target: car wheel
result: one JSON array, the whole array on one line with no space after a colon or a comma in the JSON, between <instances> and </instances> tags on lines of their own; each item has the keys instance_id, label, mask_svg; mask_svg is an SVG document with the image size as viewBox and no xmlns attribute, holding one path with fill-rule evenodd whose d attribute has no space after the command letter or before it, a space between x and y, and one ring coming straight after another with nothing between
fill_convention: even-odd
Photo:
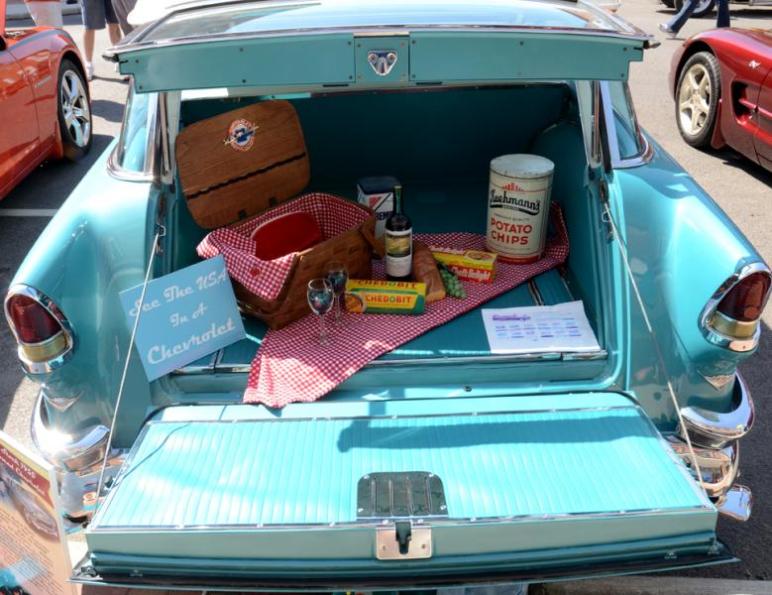
<instances>
[{"instance_id":1,"label":"car wheel","mask_svg":"<svg viewBox=\"0 0 772 595\"><path fill-rule=\"evenodd\" d=\"M715 6L715 0L698 0L697 6L691 16L698 17L702 17L711 14ZM673 4L676 11L680 11L683 5L683 0L674 0Z\"/></svg>"},{"instance_id":2,"label":"car wheel","mask_svg":"<svg viewBox=\"0 0 772 595\"><path fill-rule=\"evenodd\" d=\"M676 120L681 135L686 142L692 146L700 148L705 147L710 143L716 121L717 110L720 96L720 71L718 62L714 55L708 52L698 52L689 58L681 70L679 77L675 95L676 107Z\"/></svg>"},{"instance_id":3,"label":"car wheel","mask_svg":"<svg viewBox=\"0 0 772 595\"><path fill-rule=\"evenodd\" d=\"M58 118L64 150L65 157L74 161L83 157L90 150L92 138L92 118L90 107L88 87L80 70L71 60L64 59L60 66L58 84Z\"/></svg>"}]
</instances>

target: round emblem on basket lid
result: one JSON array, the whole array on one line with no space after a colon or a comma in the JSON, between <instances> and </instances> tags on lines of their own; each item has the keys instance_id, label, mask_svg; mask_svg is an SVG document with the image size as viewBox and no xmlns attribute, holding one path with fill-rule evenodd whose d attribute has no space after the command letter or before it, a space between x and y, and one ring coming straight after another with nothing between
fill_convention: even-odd
<instances>
[{"instance_id":1,"label":"round emblem on basket lid","mask_svg":"<svg viewBox=\"0 0 772 595\"><path fill-rule=\"evenodd\" d=\"M224 140L224 144L229 146L235 150L242 151L247 151L251 149L254 144L255 138L255 133L258 128L255 124L245 119L237 119L230 124L227 138Z\"/></svg>"}]
</instances>

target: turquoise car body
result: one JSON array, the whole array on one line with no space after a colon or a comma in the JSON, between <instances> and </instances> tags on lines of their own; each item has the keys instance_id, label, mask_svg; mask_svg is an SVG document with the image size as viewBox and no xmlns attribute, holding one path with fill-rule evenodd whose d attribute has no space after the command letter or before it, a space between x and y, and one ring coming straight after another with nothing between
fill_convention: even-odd
<instances>
[{"instance_id":1,"label":"turquoise car body","mask_svg":"<svg viewBox=\"0 0 772 595\"><path fill-rule=\"evenodd\" d=\"M752 402L736 366L754 352L759 337L734 341L713 331L708 321L719 299L748 274L769 271L751 244L690 176L636 125L626 86L629 62L642 59L651 39L622 20L584 3L511 0L367 3L213 2L181 9L140 30L112 52L123 73L134 78L121 137L103 153L38 239L14 278L9 296L22 293L57 308L68 343L67 351L44 363L21 360L42 389L31 425L37 446L63 473L62 511L70 518L90 517L82 495L95 489L104 460L108 477L117 476L86 534L90 552L75 575L80 582L145 586L182 585L207 588L350 589L537 580L664 569L732 560L715 535L717 514L748 515L749 493L735 484L739 439L751 428ZM575 164L561 168L554 191L583 199L563 201L572 247L567 273L552 271L494 303L525 306L583 298L604 349L591 357L491 358L479 328L470 316L427 334L361 371L322 401L275 410L240 404L249 363L266 329L247 318L248 339L149 384L136 353L130 356L130 335L118 293L142 283L152 252L154 277L195 262L193 247L206 233L193 221L181 195L173 158L173 135L187 123L271 96L291 100L299 113L316 166L311 186L332 190L356 176L367 134L350 131L333 154L320 143L334 123L387 112L396 101L403 131L425 127L427 100L438 120L468 101L482 121L515 105L533 117L532 129L522 119L504 131L516 144ZM375 471L432 472L442 478L448 514L361 519L356 481ZM442 150L449 140L426 137L420 165L432 171L467 167ZM397 167L409 173L417 154L373 123ZM405 56L385 78L367 64L369 52L395 46ZM398 522L412 530L412 545L388 562L376 550L394 538ZM467 228L467 214L447 209L433 223L439 231ZM473 146L479 123L453 122L457 137ZM414 204L416 219L429 221L428 207ZM551 108L565 115L560 122L538 114ZM702 484L694 481L694 457L702 462ZM430 550L429 557L409 553L419 546ZM424 89L446 93L399 94Z\"/></svg>"}]
</instances>

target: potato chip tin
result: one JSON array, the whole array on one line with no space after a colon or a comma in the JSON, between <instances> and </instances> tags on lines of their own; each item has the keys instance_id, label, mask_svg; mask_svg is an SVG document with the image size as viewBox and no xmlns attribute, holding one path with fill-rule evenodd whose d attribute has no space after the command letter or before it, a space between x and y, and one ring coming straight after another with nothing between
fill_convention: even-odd
<instances>
[{"instance_id":1,"label":"potato chip tin","mask_svg":"<svg viewBox=\"0 0 772 595\"><path fill-rule=\"evenodd\" d=\"M503 261L522 264L537 261L541 256L545 247L554 164L551 160L537 155L527 154L513 154L496 157L491 161L487 221L487 249L498 254Z\"/></svg>"}]
</instances>

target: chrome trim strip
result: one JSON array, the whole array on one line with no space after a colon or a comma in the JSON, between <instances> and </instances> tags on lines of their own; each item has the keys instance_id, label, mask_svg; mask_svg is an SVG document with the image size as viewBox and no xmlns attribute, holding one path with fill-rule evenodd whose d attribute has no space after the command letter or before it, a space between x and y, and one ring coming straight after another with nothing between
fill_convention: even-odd
<instances>
[{"instance_id":1,"label":"chrome trim strip","mask_svg":"<svg viewBox=\"0 0 772 595\"><path fill-rule=\"evenodd\" d=\"M657 508L620 511L516 515L496 517L443 518L437 517L412 517L413 522L421 522L424 518L435 527L443 526L490 525L505 523L519 523L536 521L609 519L648 516L672 516L692 512L710 512L714 507L706 506L676 507L667 509ZM357 521L336 523L310 523L261 525L239 524L217 525L195 525L183 526L177 525L161 526L140 526L100 525L97 517L89 529L90 533L107 532L118 528L123 533L146 532L151 534L172 531L223 531L234 530L243 531L245 527L255 532L262 532L305 529L352 529L377 527L381 524L378 519L368 522ZM104 510L110 502L103 503L99 510Z\"/></svg>"},{"instance_id":2,"label":"chrome trim strip","mask_svg":"<svg viewBox=\"0 0 772 595\"><path fill-rule=\"evenodd\" d=\"M418 365L488 364L517 363L545 361L549 362L564 361L591 361L607 359L609 354L605 349L599 351L580 353L565 353L553 352L534 354L487 355L471 356L446 356L381 360L375 360L368 363L363 369ZM208 366L204 367L187 367L174 371L171 375L190 375L216 373L249 373L251 369L251 363L221 364L221 357L218 357L213 370Z\"/></svg>"},{"instance_id":3,"label":"chrome trim strip","mask_svg":"<svg viewBox=\"0 0 772 595\"><path fill-rule=\"evenodd\" d=\"M161 94L159 93L156 101L151 102L149 106L147 133L145 152L145 161L143 165L143 171L139 172L125 169L120 165L122 158L121 150L123 143L123 136L125 129L126 120L130 115L130 110L127 110L121 126L121 132L114 148L108 157L107 164L107 173L118 180L132 182L156 182L159 178L157 148L160 144L159 113L161 109ZM133 88L130 93L134 93Z\"/></svg>"},{"instance_id":4,"label":"chrome trim strip","mask_svg":"<svg viewBox=\"0 0 772 595\"><path fill-rule=\"evenodd\" d=\"M719 514L727 517L739 522L745 522L749 520L752 512L753 497L750 488L743 485L736 485L724 496L720 498L716 504Z\"/></svg>"},{"instance_id":5,"label":"chrome trim strip","mask_svg":"<svg viewBox=\"0 0 772 595\"><path fill-rule=\"evenodd\" d=\"M219 350L209 355L209 363L205 365L189 365L175 370L170 373L172 375L189 375L210 374L214 373L216 363L221 350ZM248 365L246 369L250 369Z\"/></svg>"},{"instance_id":6,"label":"chrome trim strip","mask_svg":"<svg viewBox=\"0 0 772 595\"><path fill-rule=\"evenodd\" d=\"M752 397L742 375L738 371L734 389L734 409L724 413L716 412L693 406L681 408L681 412L684 422L685 428L677 428L680 434L687 430L692 442L697 446L708 448L720 449L728 444L741 438L750 431L754 420L754 405Z\"/></svg>"},{"instance_id":7,"label":"chrome trim strip","mask_svg":"<svg viewBox=\"0 0 772 595\"><path fill-rule=\"evenodd\" d=\"M360 414L326 415L312 415L293 417L258 417L227 419L221 419L222 413L216 419L180 418L170 420L151 418L144 425L138 437L135 441L135 446L142 438L147 426L158 424L189 424L194 423L198 425L209 424L268 423L311 421L325 420L323 421L337 420L386 419L390 420L459 417L477 417L512 414L521 414L525 415L534 414L562 412L605 412L634 409L645 417L645 412L631 400L629 404L620 405L589 407L563 407L548 409L523 409L497 410L478 412L446 412L415 414L375 414L364 412ZM236 404L211 403L213 406L221 408L251 406L242 403ZM175 407L196 408L198 405L184 404L174 405ZM624 393L614 393L628 398ZM163 416L163 409L157 412ZM650 427L656 430L652 423Z\"/></svg>"},{"instance_id":8,"label":"chrome trim strip","mask_svg":"<svg viewBox=\"0 0 772 595\"><path fill-rule=\"evenodd\" d=\"M711 320L719 304L728 293L742 280L755 273L765 273L772 278L772 270L763 262L758 261L740 266L713 294L703 309L699 317L698 323L704 337L712 344L737 352L750 352L758 346L761 329L760 324L751 338L739 339L725 335L717 331L711 324ZM772 290L771 285L764 300L769 299L769 295Z\"/></svg>"},{"instance_id":9,"label":"chrome trim strip","mask_svg":"<svg viewBox=\"0 0 772 595\"><path fill-rule=\"evenodd\" d=\"M145 172L139 172L123 169L118 163L118 158L117 154L119 145L117 145L109 155L107 161L106 169L109 175L114 178L122 181L131 182L155 182L155 177L153 174Z\"/></svg>"},{"instance_id":10,"label":"chrome trim strip","mask_svg":"<svg viewBox=\"0 0 772 595\"><path fill-rule=\"evenodd\" d=\"M542 361L560 361L561 355L558 351L538 354L481 355L479 356L442 356L434 358L430 357L381 360L374 360L368 363L365 368L375 368L397 366L422 365L450 365L476 363L508 363Z\"/></svg>"},{"instance_id":11,"label":"chrome trim strip","mask_svg":"<svg viewBox=\"0 0 772 595\"><path fill-rule=\"evenodd\" d=\"M589 352L582 352L562 353L562 361L593 361L607 359L608 357L608 353L604 348L599 351Z\"/></svg>"},{"instance_id":12,"label":"chrome trim strip","mask_svg":"<svg viewBox=\"0 0 772 595\"><path fill-rule=\"evenodd\" d=\"M545 304L543 297L534 279L530 279L527 284L528 290L535 304L536 305L541 306Z\"/></svg>"},{"instance_id":13,"label":"chrome trim strip","mask_svg":"<svg viewBox=\"0 0 772 595\"><path fill-rule=\"evenodd\" d=\"M644 145L644 149L642 153L635 157L624 159L612 160L613 167L616 169L625 169L637 167L647 164L653 159L655 152L653 145L649 141L645 134L641 133L641 138Z\"/></svg>"},{"instance_id":14,"label":"chrome trim strip","mask_svg":"<svg viewBox=\"0 0 772 595\"><path fill-rule=\"evenodd\" d=\"M76 345L75 334L67 318L55 303L46 295L33 287L23 284L17 284L9 288L4 301L4 308L6 319L18 345L17 351L18 357L25 371L30 374L47 374L60 367L71 357ZM22 343L11 320L8 308L8 301L15 295L25 296L33 300L43 307L60 325L66 337L67 345L64 352L46 362L34 362L26 358L22 347Z\"/></svg>"},{"instance_id":15,"label":"chrome trim strip","mask_svg":"<svg viewBox=\"0 0 772 595\"><path fill-rule=\"evenodd\" d=\"M88 428L78 436L64 434L48 427L43 394L40 393L32 415L30 430L33 443L44 458L60 470L77 472L99 463L103 457L108 443L109 430L106 426L99 424Z\"/></svg>"},{"instance_id":16,"label":"chrome trim strip","mask_svg":"<svg viewBox=\"0 0 772 595\"><path fill-rule=\"evenodd\" d=\"M609 85L608 81L601 81L601 92L603 100L605 118L612 165L613 169L625 169L637 167L649 163L654 155L654 150L653 146L642 132L635 114L634 107L629 91L629 87L626 87L626 94L629 106L635 119L638 136L643 148L642 152L636 156L622 159L619 152L616 122L613 113L613 103L610 94Z\"/></svg>"}]
</instances>

